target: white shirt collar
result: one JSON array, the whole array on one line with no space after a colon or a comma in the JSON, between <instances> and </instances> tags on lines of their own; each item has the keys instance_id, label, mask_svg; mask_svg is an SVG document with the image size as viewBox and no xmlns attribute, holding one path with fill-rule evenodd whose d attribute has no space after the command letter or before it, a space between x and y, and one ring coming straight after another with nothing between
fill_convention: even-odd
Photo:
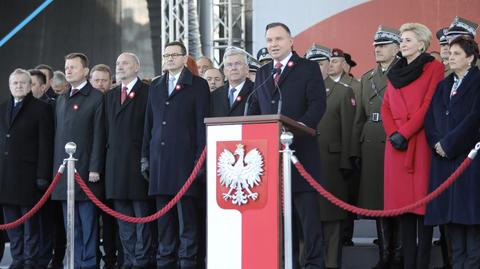
<instances>
[{"instance_id":1,"label":"white shirt collar","mask_svg":"<svg viewBox=\"0 0 480 269\"><path fill-rule=\"evenodd\" d=\"M133 88L136 83L137 83L138 79L137 76L136 78L126 85L125 86L122 82L122 88L125 87L127 87L127 94L129 94Z\"/></svg>"},{"instance_id":2,"label":"white shirt collar","mask_svg":"<svg viewBox=\"0 0 480 269\"><path fill-rule=\"evenodd\" d=\"M71 84L71 88L74 89L78 89L79 91L83 89L86 85L88 81L87 80L85 81L76 87L73 87Z\"/></svg>"},{"instance_id":3,"label":"white shirt collar","mask_svg":"<svg viewBox=\"0 0 480 269\"><path fill-rule=\"evenodd\" d=\"M230 89L229 87L229 91L233 88L237 89L236 90L234 93L234 100L236 100L239 94L239 93L242 89L244 85L246 80L243 81L243 82L238 85L234 87L230 87L230 85L229 84Z\"/></svg>"},{"instance_id":4,"label":"white shirt collar","mask_svg":"<svg viewBox=\"0 0 480 269\"><path fill-rule=\"evenodd\" d=\"M283 72L284 69L287 65L289 61L293 54L291 51L287 56L288 57L286 57L282 60L280 62L282 64L281 71ZM275 66L278 62L279 61L274 60L273 65L274 68Z\"/></svg>"}]
</instances>

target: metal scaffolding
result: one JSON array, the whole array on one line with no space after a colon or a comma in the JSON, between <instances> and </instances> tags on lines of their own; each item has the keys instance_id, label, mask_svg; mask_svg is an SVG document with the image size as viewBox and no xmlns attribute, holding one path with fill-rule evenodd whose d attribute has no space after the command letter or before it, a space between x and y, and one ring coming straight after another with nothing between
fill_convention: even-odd
<instances>
[{"instance_id":1,"label":"metal scaffolding","mask_svg":"<svg viewBox=\"0 0 480 269\"><path fill-rule=\"evenodd\" d=\"M245 49L246 41L246 31L245 27L246 23L245 14L245 0L211 0L210 18L211 18L211 37L210 58L217 64L221 64L225 49L230 46L236 46Z\"/></svg>"},{"instance_id":2,"label":"metal scaffolding","mask_svg":"<svg viewBox=\"0 0 480 269\"><path fill-rule=\"evenodd\" d=\"M162 12L161 21L161 32L162 50L168 42L175 41L179 41L183 42L186 47L188 52L189 37L188 34L189 33L188 14L188 0L162 0L161 3Z\"/></svg>"}]
</instances>

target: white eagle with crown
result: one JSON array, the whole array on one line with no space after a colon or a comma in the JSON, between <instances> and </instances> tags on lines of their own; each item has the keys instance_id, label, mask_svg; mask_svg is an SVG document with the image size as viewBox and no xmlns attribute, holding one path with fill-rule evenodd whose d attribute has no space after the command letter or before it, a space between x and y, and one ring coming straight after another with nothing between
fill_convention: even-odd
<instances>
[{"instance_id":1,"label":"white eagle with crown","mask_svg":"<svg viewBox=\"0 0 480 269\"><path fill-rule=\"evenodd\" d=\"M251 149L245 156L245 148L243 144L238 144L233 154L229 150L225 149L220 155L218 159L218 174L220 178L220 184L229 188L228 193L222 193L223 197L225 201L231 200L232 204L239 205L244 205L248 203L249 199L254 200L258 199L259 194L251 190L254 186L258 186L261 182L261 177L263 174L263 167L264 163L261 155L257 148ZM235 155L239 157L236 160Z\"/></svg>"}]
</instances>

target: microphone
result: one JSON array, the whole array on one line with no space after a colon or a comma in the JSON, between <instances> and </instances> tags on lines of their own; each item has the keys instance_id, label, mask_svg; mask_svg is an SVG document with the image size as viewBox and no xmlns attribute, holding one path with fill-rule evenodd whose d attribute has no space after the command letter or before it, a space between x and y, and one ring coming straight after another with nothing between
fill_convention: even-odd
<instances>
[{"instance_id":1,"label":"microphone","mask_svg":"<svg viewBox=\"0 0 480 269\"><path fill-rule=\"evenodd\" d=\"M273 68L271 72L271 73L268 78L253 90L248 96L246 100L245 106L244 108L244 112L243 116L247 116L247 114L249 106L249 102L252 95L260 88L268 82L272 77L273 79L273 75L277 73L279 69Z\"/></svg>"}]
</instances>

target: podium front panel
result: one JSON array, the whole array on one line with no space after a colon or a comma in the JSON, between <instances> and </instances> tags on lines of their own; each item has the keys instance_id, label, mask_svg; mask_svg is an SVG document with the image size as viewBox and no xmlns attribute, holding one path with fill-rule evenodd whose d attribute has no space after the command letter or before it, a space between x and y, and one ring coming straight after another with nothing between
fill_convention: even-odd
<instances>
[{"instance_id":1,"label":"podium front panel","mask_svg":"<svg viewBox=\"0 0 480 269\"><path fill-rule=\"evenodd\" d=\"M280 269L282 256L280 190L279 173L279 141L280 123L251 123L243 124L207 126L207 269Z\"/></svg>"}]
</instances>

